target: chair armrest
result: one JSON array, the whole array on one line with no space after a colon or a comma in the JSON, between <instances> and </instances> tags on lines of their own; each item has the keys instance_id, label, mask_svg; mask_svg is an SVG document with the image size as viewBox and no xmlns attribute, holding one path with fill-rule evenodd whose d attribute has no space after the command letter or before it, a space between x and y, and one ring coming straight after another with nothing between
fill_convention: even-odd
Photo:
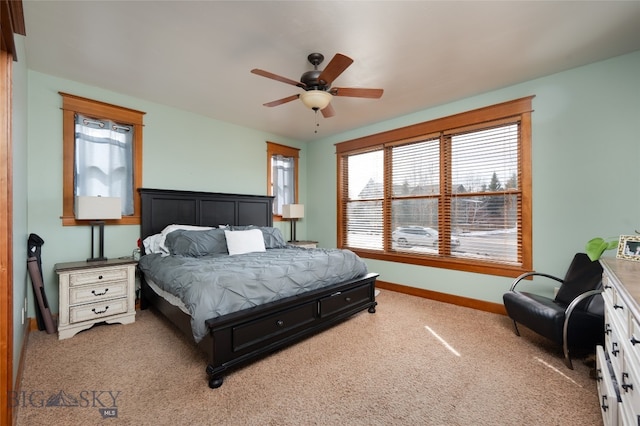
<instances>
[{"instance_id":1,"label":"chair armrest","mask_svg":"<svg viewBox=\"0 0 640 426\"><path fill-rule=\"evenodd\" d=\"M568 330L570 318L577 305L581 302L587 298L603 292L603 288L600 288L582 293L572 300L568 306L565 311L565 318L563 326L563 351L565 356L565 360L567 365L570 369L573 369L568 353Z\"/></svg>"},{"instance_id":2,"label":"chair armrest","mask_svg":"<svg viewBox=\"0 0 640 426\"><path fill-rule=\"evenodd\" d=\"M527 272L522 274L515 279L510 288L509 291L514 291L515 288L518 283L522 280L528 277L533 276L539 276L547 278L552 279L560 283L564 283L564 280L554 276L545 273L541 273L533 271L531 272Z\"/></svg>"}]
</instances>

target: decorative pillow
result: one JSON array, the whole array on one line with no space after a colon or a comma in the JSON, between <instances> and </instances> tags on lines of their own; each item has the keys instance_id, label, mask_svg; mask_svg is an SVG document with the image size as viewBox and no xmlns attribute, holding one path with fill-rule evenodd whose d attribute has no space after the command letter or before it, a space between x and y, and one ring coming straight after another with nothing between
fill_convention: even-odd
<instances>
[{"instance_id":1,"label":"decorative pillow","mask_svg":"<svg viewBox=\"0 0 640 426\"><path fill-rule=\"evenodd\" d=\"M284 248L287 244L279 228L271 227L260 227L261 232L262 231L266 248Z\"/></svg>"},{"instance_id":2,"label":"decorative pillow","mask_svg":"<svg viewBox=\"0 0 640 426\"><path fill-rule=\"evenodd\" d=\"M265 248L263 235L261 229L249 229L251 230L234 231L224 230L229 255L235 255L256 252L262 252L266 251Z\"/></svg>"},{"instance_id":3,"label":"decorative pillow","mask_svg":"<svg viewBox=\"0 0 640 426\"><path fill-rule=\"evenodd\" d=\"M235 231L249 230L252 229L257 229L260 227L253 225L233 225L228 228L227 229Z\"/></svg>"},{"instance_id":4,"label":"decorative pillow","mask_svg":"<svg viewBox=\"0 0 640 426\"><path fill-rule=\"evenodd\" d=\"M283 248L287 245L283 236L279 228L271 227L260 227L252 225L245 225L241 226L233 226L232 230L236 231L254 229L258 229L262 231L264 240L265 247L266 249L275 248Z\"/></svg>"},{"instance_id":5,"label":"decorative pillow","mask_svg":"<svg viewBox=\"0 0 640 426\"><path fill-rule=\"evenodd\" d=\"M178 255L194 257L198 257L213 254L227 253L226 239L223 229L211 229L206 231L184 230L176 230L167 235L166 240L166 245L172 255Z\"/></svg>"},{"instance_id":6,"label":"decorative pillow","mask_svg":"<svg viewBox=\"0 0 640 426\"><path fill-rule=\"evenodd\" d=\"M155 253L159 253L163 256L166 256L170 254L169 250L166 246L165 241L167 235L176 230L199 230L199 231L212 229L212 227L208 227L189 225L172 224L167 226L158 234L153 235L146 238L143 243L145 248L145 254Z\"/></svg>"},{"instance_id":7,"label":"decorative pillow","mask_svg":"<svg viewBox=\"0 0 640 426\"><path fill-rule=\"evenodd\" d=\"M160 252L159 244L163 234L154 234L144 239L143 244L145 250L145 254L158 253Z\"/></svg>"}]
</instances>

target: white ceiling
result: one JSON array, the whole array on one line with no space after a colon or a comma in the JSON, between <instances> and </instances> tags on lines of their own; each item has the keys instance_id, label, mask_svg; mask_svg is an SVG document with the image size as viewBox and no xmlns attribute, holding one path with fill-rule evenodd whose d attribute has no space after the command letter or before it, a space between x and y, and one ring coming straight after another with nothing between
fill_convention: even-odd
<instances>
[{"instance_id":1,"label":"white ceiling","mask_svg":"<svg viewBox=\"0 0 640 426\"><path fill-rule=\"evenodd\" d=\"M198 114L303 141L323 137L622 54L640 50L640 1L531 1L339 1L54 1L23 0L26 30L26 62L29 69L190 111ZM332 101L337 115L326 120L318 113L319 126L317 135L314 113L297 100L271 109L261 104L299 93L302 89L249 73L255 67L295 80L312 67L307 61L308 53L319 52L325 55L325 66L338 51L354 59L354 63L334 81L334 86L384 88L384 95L379 100L338 97Z\"/></svg>"}]
</instances>

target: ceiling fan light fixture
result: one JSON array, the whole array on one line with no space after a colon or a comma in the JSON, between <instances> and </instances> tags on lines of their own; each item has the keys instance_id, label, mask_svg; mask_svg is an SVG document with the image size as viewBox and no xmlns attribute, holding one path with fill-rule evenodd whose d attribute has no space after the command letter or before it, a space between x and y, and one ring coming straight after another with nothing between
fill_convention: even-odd
<instances>
[{"instance_id":1,"label":"ceiling fan light fixture","mask_svg":"<svg viewBox=\"0 0 640 426\"><path fill-rule=\"evenodd\" d=\"M321 110L327 107L327 105L332 101L332 95L328 92L321 90L310 90L304 92L300 94L300 98L304 105L313 110Z\"/></svg>"}]
</instances>

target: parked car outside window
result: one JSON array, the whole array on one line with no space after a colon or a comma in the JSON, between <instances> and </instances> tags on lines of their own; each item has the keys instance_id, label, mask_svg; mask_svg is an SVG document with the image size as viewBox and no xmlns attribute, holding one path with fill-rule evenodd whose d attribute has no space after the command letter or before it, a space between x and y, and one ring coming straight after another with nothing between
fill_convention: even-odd
<instances>
[{"instance_id":1,"label":"parked car outside window","mask_svg":"<svg viewBox=\"0 0 640 426\"><path fill-rule=\"evenodd\" d=\"M438 231L432 228L419 226L407 226L405 227L399 227L394 231L392 233L392 241L403 247L420 246L437 247L439 238ZM459 239L453 235L451 238L451 244L452 248L458 247L460 243Z\"/></svg>"}]
</instances>

